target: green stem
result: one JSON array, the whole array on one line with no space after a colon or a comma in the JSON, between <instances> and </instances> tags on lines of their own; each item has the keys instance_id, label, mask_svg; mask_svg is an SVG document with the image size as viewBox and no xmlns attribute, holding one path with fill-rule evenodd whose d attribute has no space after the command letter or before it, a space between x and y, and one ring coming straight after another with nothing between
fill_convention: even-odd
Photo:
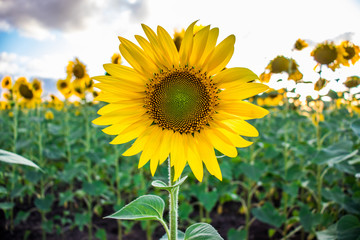
<instances>
[{"instance_id":1,"label":"green stem","mask_svg":"<svg viewBox=\"0 0 360 240\"><path fill-rule=\"evenodd\" d=\"M42 125L40 120L41 118L41 108L40 104L38 105L37 106L37 114L38 142L38 159L40 167L42 167L43 168L45 164L44 162L43 153L43 142L42 137L43 139L42 132ZM43 175L40 180L40 197L43 198L45 197L45 192ZM45 213L44 211L40 210L42 224L44 224L46 222L46 218ZM46 233L44 229L42 227L42 240L45 240L46 238Z\"/></svg>"},{"instance_id":2,"label":"green stem","mask_svg":"<svg viewBox=\"0 0 360 240\"><path fill-rule=\"evenodd\" d=\"M169 218L170 226L170 240L177 240L178 216L178 200L179 186L175 187L174 187L173 176L171 167L170 158L168 158L168 163L169 183L169 187L173 187L173 188L171 188L169 196L170 208Z\"/></svg>"},{"instance_id":3,"label":"green stem","mask_svg":"<svg viewBox=\"0 0 360 240\"><path fill-rule=\"evenodd\" d=\"M87 102L85 97L84 103L84 107L85 127L85 152L88 153L91 148L90 143L90 135L89 120L89 116ZM88 235L88 239L91 240L92 240L92 198L89 194L88 199L88 211L90 216L89 218ZM92 181L91 175L92 173L92 168L91 159L87 157L87 167L88 175L87 173L88 182L91 183Z\"/></svg>"},{"instance_id":4,"label":"green stem","mask_svg":"<svg viewBox=\"0 0 360 240\"><path fill-rule=\"evenodd\" d=\"M12 148L13 153L16 153L17 151L16 146L18 135L18 105L16 101L14 101L13 121L13 150ZM12 234L14 228L14 224L13 219L14 221L14 216L13 209L11 209L10 212L10 230ZM15 176L15 168L12 164L11 170L12 168L12 175ZM11 186L11 190L13 190L15 186L14 183L14 181L12 181ZM10 198L10 202L13 203L14 201L14 200L11 196Z\"/></svg>"},{"instance_id":5,"label":"green stem","mask_svg":"<svg viewBox=\"0 0 360 240\"><path fill-rule=\"evenodd\" d=\"M118 150L116 146L114 146L115 156L115 179L116 183L114 187L116 192L117 198L117 204L120 205L121 201L120 184L119 166L119 162L118 160L119 156L118 154ZM117 220L118 228L118 240L122 240L122 229L121 220Z\"/></svg>"},{"instance_id":6,"label":"green stem","mask_svg":"<svg viewBox=\"0 0 360 240\"><path fill-rule=\"evenodd\" d=\"M321 165L317 165L316 173L317 191L317 210L319 214L321 211L322 190L322 179L321 175L322 171L322 167ZM317 150L320 151L321 149L321 136L320 127L318 123L316 126ZM317 110L317 116L319 120L319 113Z\"/></svg>"}]
</instances>

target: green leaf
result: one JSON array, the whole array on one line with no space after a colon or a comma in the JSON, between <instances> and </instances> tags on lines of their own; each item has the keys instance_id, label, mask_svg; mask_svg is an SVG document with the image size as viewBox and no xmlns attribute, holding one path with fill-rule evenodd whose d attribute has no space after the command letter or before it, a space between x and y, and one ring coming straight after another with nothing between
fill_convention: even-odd
<instances>
[{"instance_id":1,"label":"green leaf","mask_svg":"<svg viewBox=\"0 0 360 240\"><path fill-rule=\"evenodd\" d=\"M202 191L203 192L198 192L198 198L203 206L204 206L207 212L210 212L215 205L218 200L219 196L217 192L215 191L210 192L206 192Z\"/></svg>"},{"instance_id":2,"label":"green leaf","mask_svg":"<svg viewBox=\"0 0 360 240\"><path fill-rule=\"evenodd\" d=\"M88 213L76 213L75 216L75 225L79 227L80 231L82 231L84 226L88 223L90 222L90 217L91 219L90 213L86 212Z\"/></svg>"},{"instance_id":3,"label":"green leaf","mask_svg":"<svg viewBox=\"0 0 360 240\"><path fill-rule=\"evenodd\" d=\"M187 220L188 219L190 214L193 212L193 208L192 205L186 202L183 202L179 207L179 212L178 210L179 218L183 220Z\"/></svg>"},{"instance_id":4,"label":"green leaf","mask_svg":"<svg viewBox=\"0 0 360 240\"><path fill-rule=\"evenodd\" d=\"M155 187L159 189L167 190L168 191L176 187L181 185L186 180L188 176L186 176L184 177L179 180L172 186L171 187L167 185L167 184L160 180L155 180L151 183L153 187Z\"/></svg>"},{"instance_id":5,"label":"green leaf","mask_svg":"<svg viewBox=\"0 0 360 240\"><path fill-rule=\"evenodd\" d=\"M36 164L29 160L21 156L14 153L10 152L0 149L0 161L12 164L18 164L30 166L41 170Z\"/></svg>"},{"instance_id":6,"label":"green leaf","mask_svg":"<svg viewBox=\"0 0 360 240\"><path fill-rule=\"evenodd\" d=\"M14 224L17 225L21 222L24 221L26 221L28 217L29 217L31 212L30 211L26 212L22 211L19 211L17 214L15 219L14 220Z\"/></svg>"},{"instance_id":7,"label":"green leaf","mask_svg":"<svg viewBox=\"0 0 360 240\"><path fill-rule=\"evenodd\" d=\"M14 207L14 203L8 202L1 202L0 205L0 209L4 210L8 210L13 208Z\"/></svg>"},{"instance_id":8,"label":"green leaf","mask_svg":"<svg viewBox=\"0 0 360 240\"><path fill-rule=\"evenodd\" d=\"M109 216L105 217L106 218L118 219L125 220L162 220L165 204L162 198L155 195L144 195L131 202L125 206L117 212Z\"/></svg>"},{"instance_id":9,"label":"green leaf","mask_svg":"<svg viewBox=\"0 0 360 240\"><path fill-rule=\"evenodd\" d=\"M107 185L103 182L99 180L89 183L89 182L84 182L82 187L83 189L88 195L93 196L99 196L103 194L107 191Z\"/></svg>"},{"instance_id":10,"label":"green leaf","mask_svg":"<svg viewBox=\"0 0 360 240\"><path fill-rule=\"evenodd\" d=\"M247 231L243 229L241 230L237 230L233 228L232 228L228 230L227 236L228 240L246 240L247 232Z\"/></svg>"},{"instance_id":11,"label":"green leaf","mask_svg":"<svg viewBox=\"0 0 360 240\"><path fill-rule=\"evenodd\" d=\"M6 188L2 186L0 186L0 197L2 195L6 195L8 192Z\"/></svg>"},{"instance_id":12,"label":"green leaf","mask_svg":"<svg viewBox=\"0 0 360 240\"><path fill-rule=\"evenodd\" d=\"M279 214L272 204L268 202L266 202L263 206L259 208L255 208L251 211L254 216L259 220L263 222L276 227L279 228L286 220L285 216Z\"/></svg>"},{"instance_id":13,"label":"green leaf","mask_svg":"<svg viewBox=\"0 0 360 240\"><path fill-rule=\"evenodd\" d=\"M306 232L309 232L320 223L321 219L321 214L314 214L312 213L307 205L305 205L301 207L299 215L300 217L300 222Z\"/></svg>"},{"instance_id":14,"label":"green leaf","mask_svg":"<svg viewBox=\"0 0 360 240\"><path fill-rule=\"evenodd\" d=\"M95 236L95 237L101 240L105 240L107 239L106 234L106 233L105 229L101 228L100 228L96 231Z\"/></svg>"},{"instance_id":15,"label":"green leaf","mask_svg":"<svg viewBox=\"0 0 360 240\"><path fill-rule=\"evenodd\" d=\"M359 137L360 137L360 119L358 119L354 121L351 123L351 128L355 134Z\"/></svg>"},{"instance_id":16,"label":"green leaf","mask_svg":"<svg viewBox=\"0 0 360 240\"><path fill-rule=\"evenodd\" d=\"M34 203L37 208L42 211L46 212L51 210L51 207L55 198L54 197L52 194L48 194L43 198L39 198L35 199Z\"/></svg>"},{"instance_id":17,"label":"green leaf","mask_svg":"<svg viewBox=\"0 0 360 240\"><path fill-rule=\"evenodd\" d=\"M353 150L355 151L350 152L350 149L353 143L348 141L344 141L346 142L337 143L321 150L316 156L314 160L315 164L326 164L330 166L331 168L334 164L338 164L344 161L352 159L358 152L358 150Z\"/></svg>"},{"instance_id":18,"label":"green leaf","mask_svg":"<svg viewBox=\"0 0 360 240\"><path fill-rule=\"evenodd\" d=\"M328 229L322 231L316 232L316 236L318 240L336 240L337 238L336 228L336 224L333 224L335 225L331 225Z\"/></svg>"},{"instance_id":19,"label":"green leaf","mask_svg":"<svg viewBox=\"0 0 360 240\"><path fill-rule=\"evenodd\" d=\"M358 218L352 215L347 215L345 216L344 216L338 221L336 231L337 229L337 236L338 240L360 240L360 222Z\"/></svg>"},{"instance_id":20,"label":"green leaf","mask_svg":"<svg viewBox=\"0 0 360 240\"><path fill-rule=\"evenodd\" d=\"M219 234L210 224L204 223L195 223L186 229L185 233L185 237L184 240L223 240L223 239Z\"/></svg>"},{"instance_id":21,"label":"green leaf","mask_svg":"<svg viewBox=\"0 0 360 240\"><path fill-rule=\"evenodd\" d=\"M261 165L263 164L258 163L254 165L249 164L242 162L240 168L242 173L246 175L245 176L256 182L260 180L260 178L265 171L265 166Z\"/></svg>"}]
</instances>

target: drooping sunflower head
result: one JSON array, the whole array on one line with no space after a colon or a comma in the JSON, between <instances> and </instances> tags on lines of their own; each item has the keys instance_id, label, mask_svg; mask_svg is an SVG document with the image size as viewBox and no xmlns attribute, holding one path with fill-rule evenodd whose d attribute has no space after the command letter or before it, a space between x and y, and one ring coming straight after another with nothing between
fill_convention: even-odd
<instances>
[{"instance_id":1,"label":"drooping sunflower head","mask_svg":"<svg viewBox=\"0 0 360 240\"><path fill-rule=\"evenodd\" d=\"M314 85L314 90L319 91L325 87L329 81L323 78L319 78L315 84Z\"/></svg>"},{"instance_id":2,"label":"drooping sunflower head","mask_svg":"<svg viewBox=\"0 0 360 240\"><path fill-rule=\"evenodd\" d=\"M111 58L111 62L114 64L121 64L122 60L121 59L121 55L118 53L114 53Z\"/></svg>"},{"instance_id":3,"label":"drooping sunflower head","mask_svg":"<svg viewBox=\"0 0 360 240\"><path fill-rule=\"evenodd\" d=\"M9 89L9 91L12 87L12 78L10 76L6 76L2 79L1 84L2 88L7 89Z\"/></svg>"},{"instance_id":4,"label":"drooping sunflower head","mask_svg":"<svg viewBox=\"0 0 360 240\"><path fill-rule=\"evenodd\" d=\"M214 148L226 155L232 157L237 155L237 147L246 147L252 143L239 136L258 136L257 130L244 120L264 117L269 112L244 100L266 90L267 86L253 81L259 78L251 71L245 68L225 68L231 58L234 51L235 36L231 35L217 45L217 40L219 32L217 28L204 27L194 35L194 22L186 30L179 49L165 29L159 26L156 33L146 25L142 25L147 39L137 35L135 36L140 46L136 45L128 40L120 37L120 52L131 67L115 64L105 64L104 69L110 75L93 77L100 82L94 85L101 90L96 100L110 103L97 111L100 116L92 122L98 125L111 125L102 130L107 134L116 136L111 144L121 144L136 139L132 146L122 155L129 156L141 153L139 167L143 166L150 161L150 168L153 176L158 165L163 163L170 155L170 162L175 171L174 180L178 179L187 163L199 181L203 179L203 163L210 173L220 179L222 178L220 169L215 154Z\"/></svg>"},{"instance_id":5,"label":"drooping sunflower head","mask_svg":"<svg viewBox=\"0 0 360 240\"><path fill-rule=\"evenodd\" d=\"M312 55L317 63L318 62L320 64L328 65L332 63L336 60L338 53L337 49L334 43L325 41L327 42L318 44L311 53L311 57Z\"/></svg>"},{"instance_id":6,"label":"drooping sunflower head","mask_svg":"<svg viewBox=\"0 0 360 240\"><path fill-rule=\"evenodd\" d=\"M285 73L289 74L288 75L288 80L293 80L297 82L301 80L303 76L301 72L299 71L298 66L298 65L294 59L290 59L286 57L282 56L278 56L274 58L274 59L270 61L265 70L260 76L260 81L263 82L269 82L271 78L272 74Z\"/></svg>"},{"instance_id":7,"label":"drooping sunflower head","mask_svg":"<svg viewBox=\"0 0 360 240\"><path fill-rule=\"evenodd\" d=\"M349 76L351 77L347 77L346 81L344 83L345 86L349 88L354 88L360 85L360 77L358 76Z\"/></svg>"},{"instance_id":8,"label":"drooping sunflower head","mask_svg":"<svg viewBox=\"0 0 360 240\"><path fill-rule=\"evenodd\" d=\"M294 45L294 49L299 50L299 51L307 47L308 45L308 43L302 39L299 38L295 43Z\"/></svg>"}]
</instances>

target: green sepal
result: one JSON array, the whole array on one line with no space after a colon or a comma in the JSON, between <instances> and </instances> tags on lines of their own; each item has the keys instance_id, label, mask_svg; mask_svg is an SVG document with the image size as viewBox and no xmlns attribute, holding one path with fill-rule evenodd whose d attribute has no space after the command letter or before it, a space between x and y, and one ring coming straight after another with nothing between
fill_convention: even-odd
<instances>
[{"instance_id":1,"label":"green sepal","mask_svg":"<svg viewBox=\"0 0 360 240\"><path fill-rule=\"evenodd\" d=\"M172 189L181 185L186 180L188 176L186 176L180 179L172 186L168 186L167 184L160 180L156 180L151 183L153 187L155 187L159 189L170 191Z\"/></svg>"}]
</instances>

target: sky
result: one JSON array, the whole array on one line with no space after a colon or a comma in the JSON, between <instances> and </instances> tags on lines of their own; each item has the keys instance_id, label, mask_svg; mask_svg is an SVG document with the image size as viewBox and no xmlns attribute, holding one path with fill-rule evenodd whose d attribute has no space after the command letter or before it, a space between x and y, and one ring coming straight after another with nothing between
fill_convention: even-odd
<instances>
[{"instance_id":1,"label":"sky","mask_svg":"<svg viewBox=\"0 0 360 240\"><path fill-rule=\"evenodd\" d=\"M44 83L44 88L49 92L56 91L56 80L66 78L66 64L76 57L86 64L89 76L104 75L102 65L111 61L112 54L118 51L119 42L117 35L135 41L134 34L145 36L141 27L142 22L154 29L160 24L172 35L175 29L185 28L196 19L200 25L209 25L220 28L219 42L232 33L236 36L235 51L228 67L246 67L260 75L270 61L278 55L294 58L298 62L300 71L304 74L304 81L315 82L319 77L313 67L317 64L309 54L317 43L329 40L339 43L343 40L349 40L360 46L360 0L354 0L246 0L184 0L180 1L168 0L51 0L0 0L0 77L9 75L15 78L22 76L41 79ZM344 67L334 72L325 68L322 76L330 80L340 79L339 83L333 82L320 93L326 93L329 88L343 90L342 82L349 76L360 75L360 62L351 67ZM300 52L292 51L293 45L299 37L310 43L309 47ZM316 94L309 86L299 85L298 89L309 94ZM273 78L288 78L281 75Z\"/></svg>"}]
</instances>

